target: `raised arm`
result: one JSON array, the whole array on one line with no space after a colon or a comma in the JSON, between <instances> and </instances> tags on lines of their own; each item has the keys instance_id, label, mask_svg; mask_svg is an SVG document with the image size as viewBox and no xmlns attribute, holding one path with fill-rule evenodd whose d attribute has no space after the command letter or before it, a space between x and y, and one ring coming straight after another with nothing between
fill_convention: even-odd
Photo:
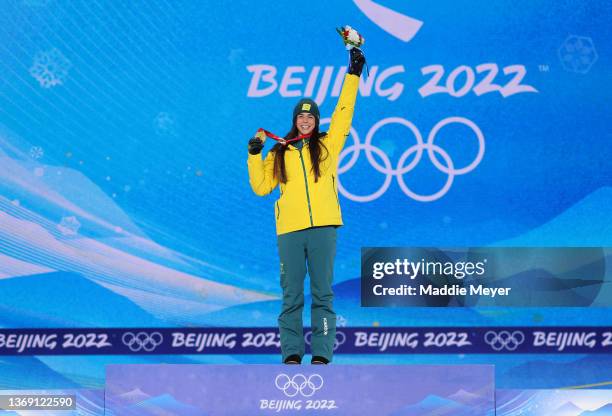
<instances>
[{"instance_id":1,"label":"raised arm","mask_svg":"<svg viewBox=\"0 0 612 416\"><path fill-rule=\"evenodd\" d=\"M362 51L357 47L351 47L350 52L350 62L347 75L345 77L341 93L332 116L328 133L329 136L328 143L332 151L339 154L343 147L350 131L359 84L359 81L365 61L365 57Z\"/></svg>"},{"instance_id":2,"label":"raised arm","mask_svg":"<svg viewBox=\"0 0 612 416\"><path fill-rule=\"evenodd\" d=\"M327 141L329 147L332 152L339 154L342 149L349 134L353 116L358 89L359 81L359 76L352 74L346 74L344 80L342 90L331 119L328 134L329 137Z\"/></svg>"}]
</instances>

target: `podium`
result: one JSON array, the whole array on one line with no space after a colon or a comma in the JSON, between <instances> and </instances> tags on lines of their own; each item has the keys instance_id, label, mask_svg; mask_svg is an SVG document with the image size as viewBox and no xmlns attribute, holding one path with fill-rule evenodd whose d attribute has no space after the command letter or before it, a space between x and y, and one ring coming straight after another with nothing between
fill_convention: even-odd
<instances>
[{"instance_id":1,"label":"podium","mask_svg":"<svg viewBox=\"0 0 612 416\"><path fill-rule=\"evenodd\" d=\"M494 366L485 365L331 365L325 366L301 365L108 365L106 372L106 415L136 416L168 414L185 416L220 415L357 415L417 415L491 416L495 414Z\"/></svg>"}]
</instances>

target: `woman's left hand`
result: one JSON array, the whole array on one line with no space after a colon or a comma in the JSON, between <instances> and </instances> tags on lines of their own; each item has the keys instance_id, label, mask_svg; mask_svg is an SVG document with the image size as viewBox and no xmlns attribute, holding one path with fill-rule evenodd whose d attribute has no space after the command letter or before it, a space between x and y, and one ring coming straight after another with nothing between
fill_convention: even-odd
<instances>
[{"instance_id":1,"label":"woman's left hand","mask_svg":"<svg viewBox=\"0 0 612 416\"><path fill-rule=\"evenodd\" d=\"M365 56L362 50L356 47L355 47L350 50L350 61L348 71L348 73L354 75L361 76L362 71L364 65L366 61Z\"/></svg>"}]
</instances>

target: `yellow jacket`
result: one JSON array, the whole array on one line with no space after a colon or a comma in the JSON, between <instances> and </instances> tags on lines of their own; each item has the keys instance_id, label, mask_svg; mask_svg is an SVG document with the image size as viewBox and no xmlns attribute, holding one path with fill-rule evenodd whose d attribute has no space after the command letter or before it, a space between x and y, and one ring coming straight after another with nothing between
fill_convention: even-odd
<instances>
[{"instance_id":1,"label":"yellow jacket","mask_svg":"<svg viewBox=\"0 0 612 416\"><path fill-rule=\"evenodd\" d=\"M337 176L338 158L350 130L359 83L359 76L346 74L342 90L332 117L327 135L321 139L330 153L320 164L320 176L315 183L307 142L300 150L290 144L285 152L285 167L288 181L280 186L280 197L275 203L276 230L278 235L317 226L343 225L337 190ZM269 152L263 161L261 154L249 155L247 163L251 188L258 195L263 196L272 192L280 182L273 176L274 160L274 152ZM326 156L323 150L322 157Z\"/></svg>"}]
</instances>

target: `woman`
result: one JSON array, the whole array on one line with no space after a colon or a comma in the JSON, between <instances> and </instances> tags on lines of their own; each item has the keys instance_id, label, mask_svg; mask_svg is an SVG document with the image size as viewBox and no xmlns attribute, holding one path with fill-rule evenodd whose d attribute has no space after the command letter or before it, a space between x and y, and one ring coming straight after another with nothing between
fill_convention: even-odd
<instances>
[{"instance_id":1,"label":"woman","mask_svg":"<svg viewBox=\"0 0 612 416\"><path fill-rule=\"evenodd\" d=\"M312 295L311 316L312 335L311 340L312 364L328 364L332 359L335 338L336 318L332 305L333 297L332 286L336 239L336 228L343 224L337 191L337 172L338 158L349 133L358 89L359 80L365 60L362 51L355 47L350 50L350 63L340 96L330 123L329 132L323 134L319 130L320 113L317 105L312 99L301 99L293 110L292 127L284 140L302 138L289 144L280 142L274 146L263 161L261 156L265 135L260 134L248 142L248 169L251 187L256 194L262 196L269 194L279 185L280 197L275 204L275 213L280 265L280 281L283 292L282 309L278 319L280 331L282 356L284 364L300 364L305 351L302 318L304 302L304 281L308 265Z\"/></svg>"}]
</instances>

